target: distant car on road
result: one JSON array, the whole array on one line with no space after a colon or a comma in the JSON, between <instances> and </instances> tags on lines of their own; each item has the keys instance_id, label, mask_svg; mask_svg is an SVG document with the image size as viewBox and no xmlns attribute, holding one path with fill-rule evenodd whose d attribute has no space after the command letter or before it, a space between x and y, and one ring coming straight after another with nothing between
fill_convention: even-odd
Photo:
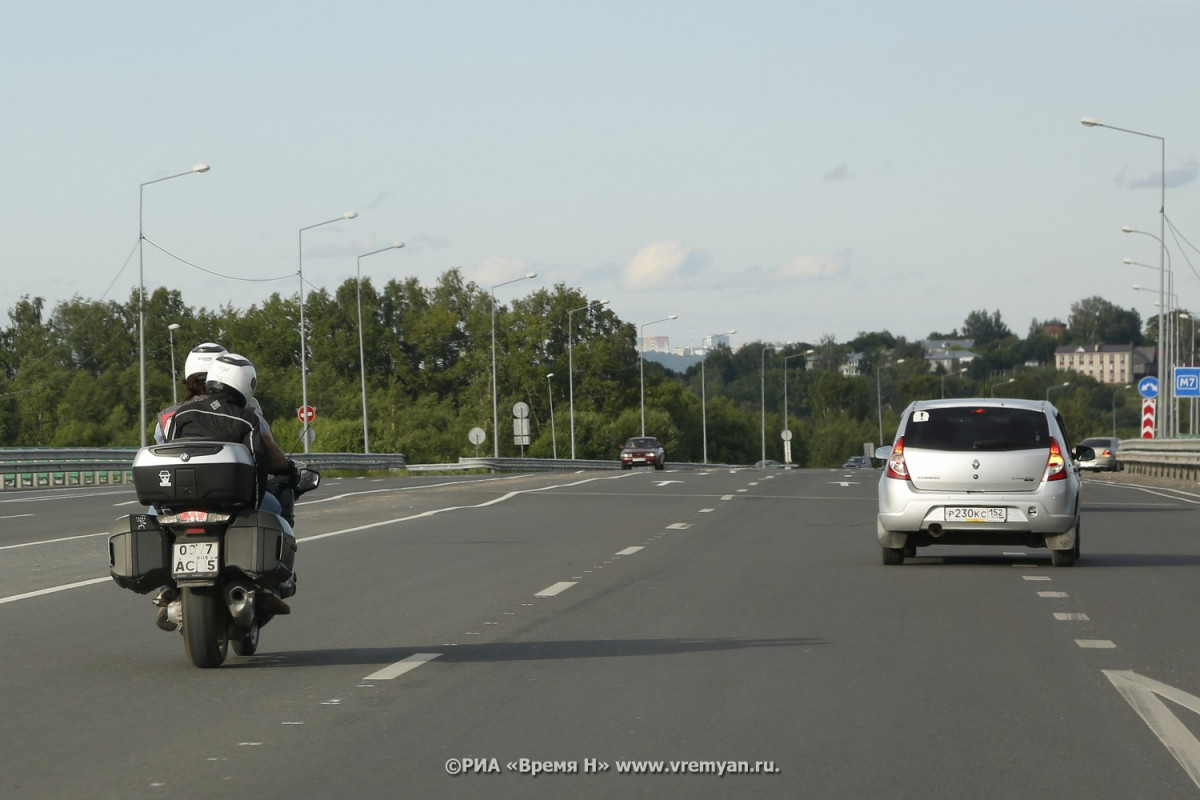
<instances>
[{"instance_id":1,"label":"distant car on road","mask_svg":"<svg viewBox=\"0 0 1200 800\"><path fill-rule=\"evenodd\" d=\"M842 468L847 469L873 469L874 467L870 458L864 455L856 455L849 458L843 463Z\"/></svg>"},{"instance_id":2,"label":"distant car on road","mask_svg":"<svg viewBox=\"0 0 1200 800\"><path fill-rule=\"evenodd\" d=\"M1081 470L1108 471L1120 471L1123 467L1117 457L1119 446L1119 439L1111 437L1092 437L1083 440L1079 445L1092 448L1096 454L1093 459L1079 461L1078 465Z\"/></svg>"},{"instance_id":3,"label":"distant car on road","mask_svg":"<svg viewBox=\"0 0 1200 800\"><path fill-rule=\"evenodd\" d=\"M779 461L768 459L766 460L761 460L755 463L754 468L782 468L783 466Z\"/></svg>"},{"instance_id":4,"label":"distant car on road","mask_svg":"<svg viewBox=\"0 0 1200 800\"><path fill-rule=\"evenodd\" d=\"M657 470L663 470L665 466L665 453L664 449L655 437L632 437L626 441L620 452L620 459L621 469L628 470L635 466L652 466Z\"/></svg>"}]
</instances>

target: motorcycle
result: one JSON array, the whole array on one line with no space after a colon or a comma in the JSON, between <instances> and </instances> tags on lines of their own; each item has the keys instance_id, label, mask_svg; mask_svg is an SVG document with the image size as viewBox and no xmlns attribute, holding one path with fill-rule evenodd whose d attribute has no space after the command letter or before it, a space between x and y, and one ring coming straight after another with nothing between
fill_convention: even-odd
<instances>
[{"instance_id":1,"label":"motorcycle","mask_svg":"<svg viewBox=\"0 0 1200 800\"><path fill-rule=\"evenodd\" d=\"M292 529L292 504L295 498L318 487L321 478L317 470L301 469L291 478L272 478L267 489L281 498L283 516L257 509L257 472L252 455L246 445L207 441L178 441L139 449L132 468L138 500L158 512L120 516L109 529L109 564L111 577L120 587L144 595L156 592L152 602L158 609L157 625L167 631L181 631L188 660L196 667L213 668L223 664L230 646L240 656L252 656L258 648L260 629L276 616L291 613L285 599L296 593L294 562L297 545Z\"/></svg>"}]
</instances>

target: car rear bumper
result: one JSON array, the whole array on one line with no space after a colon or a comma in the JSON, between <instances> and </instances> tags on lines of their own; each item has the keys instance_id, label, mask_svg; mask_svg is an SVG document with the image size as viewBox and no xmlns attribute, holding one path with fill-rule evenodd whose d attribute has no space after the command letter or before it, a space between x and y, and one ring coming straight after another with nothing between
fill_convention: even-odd
<instances>
[{"instance_id":1,"label":"car rear bumper","mask_svg":"<svg viewBox=\"0 0 1200 800\"><path fill-rule=\"evenodd\" d=\"M879 494L878 535L883 546L897 547L896 541L905 539L907 534L917 534L947 543L1018 543L1066 533L1074 527L1077 516L1077 489L1071 480L1043 484L1038 491L1030 493L933 493L916 491L906 482L884 479L881 483ZM946 509L952 507L1004 509L1005 520L1001 522L966 522L947 519Z\"/></svg>"}]
</instances>

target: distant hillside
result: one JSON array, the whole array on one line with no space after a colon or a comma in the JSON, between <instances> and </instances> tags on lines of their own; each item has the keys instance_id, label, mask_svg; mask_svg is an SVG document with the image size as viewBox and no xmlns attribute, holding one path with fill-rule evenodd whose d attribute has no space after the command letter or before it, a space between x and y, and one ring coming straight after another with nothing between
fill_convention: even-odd
<instances>
[{"instance_id":1,"label":"distant hillside","mask_svg":"<svg viewBox=\"0 0 1200 800\"><path fill-rule=\"evenodd\" d=\"M703 356L697 355L679 355L655 352L643 352L642 357L647 361L652 361L661 364L669 370L682 374L702 360Z\"/></svg>"}]
</instances>

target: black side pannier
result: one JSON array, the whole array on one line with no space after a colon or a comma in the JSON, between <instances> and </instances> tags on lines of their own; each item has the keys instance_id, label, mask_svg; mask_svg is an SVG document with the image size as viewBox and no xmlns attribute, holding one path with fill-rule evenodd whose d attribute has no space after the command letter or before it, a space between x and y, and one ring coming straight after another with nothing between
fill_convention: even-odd
<instances>
[{"instance_id":1,"label":"black side pannier","mask_svg":"<svg viewBox=\"0 0 1200 800\"><path fill-rule=\"evenodd\" d=\"M170 537L168 533L160 529L155 516L144 514L121 516L110 525L109 550L110 573L114 581L123 588L142 594L146 594L171 582L170 563Z\"/></svg>"}]
</instances>

